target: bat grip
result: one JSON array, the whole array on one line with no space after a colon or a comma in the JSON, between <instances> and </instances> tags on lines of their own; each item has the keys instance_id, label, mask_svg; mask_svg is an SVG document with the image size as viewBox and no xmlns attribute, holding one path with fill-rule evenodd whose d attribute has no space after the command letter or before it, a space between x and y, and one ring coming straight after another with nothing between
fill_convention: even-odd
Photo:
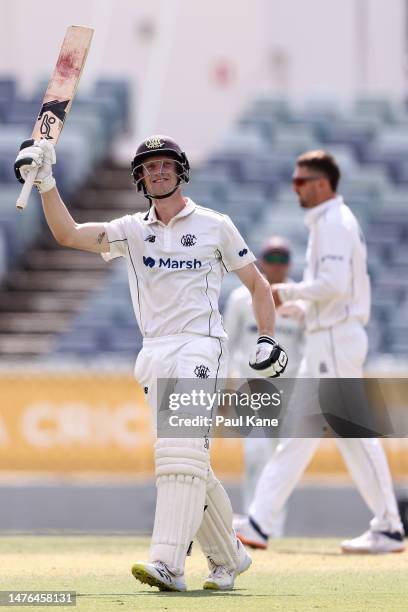
<instances>
[{"instance_id":1,"label":"bat grip","mask_svg":"<svg viewBox=\"0 0 408 612\"><path fill-rule=\"evenodd\" d=\"M38 168L34 166L30 171L21 190L20 195L18 199L16 204L16 208L20 210L24 210L28 202L29 197L36 177L37 176Z\"/></svg>"}]
</instances>

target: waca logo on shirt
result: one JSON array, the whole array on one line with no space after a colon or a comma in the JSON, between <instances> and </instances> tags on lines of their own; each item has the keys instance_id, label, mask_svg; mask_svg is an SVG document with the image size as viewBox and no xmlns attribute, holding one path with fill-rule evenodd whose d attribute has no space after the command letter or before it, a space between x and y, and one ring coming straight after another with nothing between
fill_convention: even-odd
<instances>
[{"instance_id":1,"label":"waca logo on shirt","mask_svg":"<svg viewBox=\"0 0 408 612\"><path fill-rule=\"evenodd\" d=\"M156 265L160 268L175 269L197 269L202 267L202 263L199 259L189 260L177 260L169 258L165 259L159 258L158 265L155 259L149 256L143 256L143 262L146 267L151 268L155 267Z\"/></svg>"}]
</instances>

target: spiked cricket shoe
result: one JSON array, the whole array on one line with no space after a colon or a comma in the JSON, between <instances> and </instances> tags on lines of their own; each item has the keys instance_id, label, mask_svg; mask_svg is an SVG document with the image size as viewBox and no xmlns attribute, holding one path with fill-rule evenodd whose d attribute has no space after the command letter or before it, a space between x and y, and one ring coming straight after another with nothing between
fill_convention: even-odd
<instances>
[{"instance_id":1,"label":"spiked cricket shoe","mask_svg":"<svg viewBox=\"0 0 408 612\"><path fill-rule=\"evenodd\" d=\"M250 556L249 556L241 542L237 538L237 545L239 557L239 564L237 570L231 570L221 565L216 565L209 557L208 560L212 568L212 571L204 583L203 588L207 590L220 590L224 591L233 589L235 580L236 577L246 571L250 567L252 560Z\"/></svg>"},{"instance_id":2,"label":"spiked cricket shoe","mask_svg":"<svg viewBox=\"0 0 408 612\"><path fill-rule=\"evenodd\" d=\"M151 563L138 562L132 566L132 573L135 578L141 582L157 588L161 591L177 591L181 592L186 591L186 587L184 575L177 576L169 570L166 564L160 561L156 561Z\"/></svg>"},{"instance_id":3,"label":"spiked cricket shoe","mask_svg":"<svg viewBox=\"0 0 408 612\"><path fill-rule=\"evenodd\" d=\"M254 526L254 522L247 516L234 517L233 526L236 532L237 538L245 545L255 549L267 549L268 545L268 536L261 533L259 529Z\"/></svg>"},{"instance_id":4,"label":"spiked cricket shoe","mask_svg":"<svg viewBox=\"0 0 408 612\"><path fill-rule=\"evenodd\" d=\"M342 552L349 554L381 554L397 552L402 552L405 550L404 539L403 535L399 532L381 532L368 530L360 536L350 540L346 540L342 542Z\"/></svg>"}]
</instances>

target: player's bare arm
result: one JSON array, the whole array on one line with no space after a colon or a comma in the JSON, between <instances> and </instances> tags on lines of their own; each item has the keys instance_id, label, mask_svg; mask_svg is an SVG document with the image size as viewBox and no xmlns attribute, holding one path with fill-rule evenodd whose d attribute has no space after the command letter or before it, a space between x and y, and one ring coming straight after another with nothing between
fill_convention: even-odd
<instances>
[{"instance_id":1,"label":"player's bare arm","mask_svg":"<svg viewBox=\"0 0 408 612\"><path fill-rule=\"evenodd\" d=\"M276 377L283 373L288 363L288 358L283 348L275 341L273 337L275 329L275 307L269 283L261 274L254 264L252 263L240 269L236 270L237 275L250 292L252 297L253 310L258 324L259 336L255 350L251 356L248 364L261 375L268 377Z\"/></svg>"},{"instance_id":2,"label":"player's bare arm","mask_svg":"<svg viewBox=\"0 0 408 612\"><path fill-rule=\"evenodd\" d=\"M61 198L58 189L54 188L42 195L42 201L44 213L49 227L54 237L59 244L66 247L98 253L105 252L109 252L110 248L105 227L103 223L89 223L79 224L75 222Z\"/></svg>"},{"instance_id":3,"label":"player's bare arm","mask_svg":"<svg viewBox=\"0 0 408 612\"><path fill-rule=\"evenodd\" d=\"M273 336L275 332L275 307L269 283L267 281L258 270L254 263L252 263L235 271L243 284L247 287L251 294L252 298L252 304L260 335L264 334Z\"/></svg>"}]
</instances>

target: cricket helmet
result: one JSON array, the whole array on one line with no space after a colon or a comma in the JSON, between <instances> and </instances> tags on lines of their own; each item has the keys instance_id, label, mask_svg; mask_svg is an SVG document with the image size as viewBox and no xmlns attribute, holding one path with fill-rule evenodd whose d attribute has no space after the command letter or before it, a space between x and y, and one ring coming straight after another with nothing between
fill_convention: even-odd
<instances>
[{"instance_id":1,"label":"cricket helmet","mask_svg":"<svg viewBox=\"0 0 408 612\"><path fill-rule=\"evenodd\" d=\"M147 192L143 177L143 163L151 157L156 157L160 155L172 158L177 162L177 183L176 188L169 193L158 198L168 197L176 191L181 182L188 183L189 179L190 166L186 154L172 138L162 135L154 135L143 141L138 147L134 158L131 163L132 175L138 191L143 190L145 196L151 199L151 196Z\"/></svg>"}]
</instances>

